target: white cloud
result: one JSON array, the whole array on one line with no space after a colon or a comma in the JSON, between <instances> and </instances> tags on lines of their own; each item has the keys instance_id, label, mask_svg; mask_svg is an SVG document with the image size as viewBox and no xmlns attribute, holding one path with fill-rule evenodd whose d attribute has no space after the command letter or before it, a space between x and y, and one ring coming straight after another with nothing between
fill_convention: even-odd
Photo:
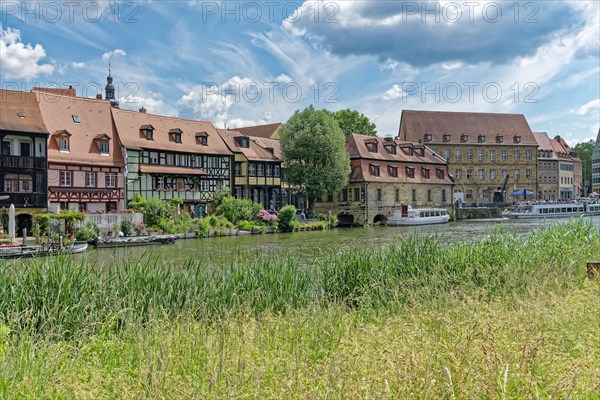
<instances>
[{"instance_id":1,"label":"white cloud","mask_svg":"<svg viewBox=\"0 0 600 400\"><path fill-rule=\"evenodd\" d=\"M72 62L71 65L72 68L76 69L80 69L85 67L85 63L83 62Z\"/></svg>"},{"instance_id":2,"label":"white cloud","mask_svg":"<svg viewBox=\"0 0 600 400\"><path fill-rule=\"evenodd\" d=\"M148 113L170 116L176 116L177 112L174 107L167 106L159 94L152 92L147 93L136 93L123 97L119 98L120 106L121 108L133 110L138 110L142 107L146 109Z\"/></svg>"},{"instance_id":3,"label":"white cloud","mask_svg":"<svg viewBox=\"0 0 600 400\"><path fill-rule=\"evenodd\" d=\"M38 44L33 45L29 44L25 45L21 40L21 32L17 29L13 29L9 27L4 31L0 24L0 74L5 77L9 78L24 79L33 79L40 75L44 74L48 75L54 72L55 67L50 64L38 64L46 55L45 51L42 45Z\"/></svg>"},{"instance_id":4,"label":"white cloud","mask_svg":"<svg viewBox=\"0 0 600 400\"><path fill-rule=\"evenodd\" d=\"M395 84L389 89L384 93L383 98L385 100L393 100L401 97L405 94L400 86L401 85Z\"/></svg>"},{"instance_id":5,"label":"white cloud","mask_svg":"<svg viewBox=\"0 0 600 400\"><path fill-rule=\"evenodd\" d=\"M102 55L102 60L106 61L109 60L115 56L125 56L127 55L126 51L125 51L121 49L115 49L115 50L107 52Z\"/></svg>"},{"instance_id":6,"label":"white cloud","mask_svg":"<svg viewBox=\"0 0 600 400\"><path fill-rule=\"evenodd\" d=\"M292 79L288 76L284 74L280 74L276 79L276 82L283 83L288 83L292 82Z\"/></svg>"},{"instance_id":7,"label":"white cloud","mask_svg":"<svg viewBox=\"0 0 600 400\"><path fill-rule=\"evenodd\" d=\"M585 104L580 107L576 112L579 115L588 115L588 114L600 111L600 99L594 99L596 100L592 100Z\"/></svg>"}]
</instances>

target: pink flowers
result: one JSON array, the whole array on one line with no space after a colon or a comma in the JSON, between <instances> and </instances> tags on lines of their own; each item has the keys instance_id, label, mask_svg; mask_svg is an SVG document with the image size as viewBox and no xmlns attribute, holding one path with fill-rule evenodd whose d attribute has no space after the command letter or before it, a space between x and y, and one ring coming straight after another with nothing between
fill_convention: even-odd
<instances>
[{"instance_id":1,"label":"pink flowers","mask_svg":"<svg viewBox=\"0 0 600 400\"><path fill-rule=\"evenodd\" d=\"M270 223L273 222L277 221L277 215L273 214L270 214L267 210L261 209L257 215L257 217L261 219L262 221Z\"/></svg>"}]
</instances>

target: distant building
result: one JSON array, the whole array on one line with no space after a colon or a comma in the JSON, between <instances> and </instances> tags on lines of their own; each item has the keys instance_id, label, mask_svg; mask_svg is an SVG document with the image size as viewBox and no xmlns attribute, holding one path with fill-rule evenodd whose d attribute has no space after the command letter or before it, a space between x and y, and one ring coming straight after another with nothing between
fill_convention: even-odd
<instances>
[{"instance_id":1,"label":"distant building","mask_svg":"<svg viewBox=\"0 0 600 400\"><path fill-rule=\"evenodd\" d=\"M552 144L552 139L549 138L546 132L535 132L534 135L539 145L538 150L538 198L542 200L551 201L555 201L560 198L559 181L559 159Z\"/></svg>"},{"instance_id":2,"label":"distant building","mask_svg":"<svg viewBox=\"0 0 600 400\"><path fill-rule=\"evenodd\" d=\"M600 130L599 130L592 159L592 191L600 195Z\"/></svg>"},{"instance_id":3,"label":"distant building","mask_svg":"<svg viewBox=\"0 0 600 400\"><path fill-rule=\"evenodd\" d=\"M357 223L362 224L380 222L385 223L390 216L403 205L424 206L450 206L453 200L452 195L453 182L448 170L448 163L423 144L417 144L404 141L356 134L349 134L346 140L346 149L351 159L351 173L348 186L339 192L324 196L316 202L316 210L321 213L331 212L336 214L343 224Z\"/></svg>"},{"instance_id":4,"label":"distant building","mask_svg":"<svg viewBox=\"0 0 600 400\"><path fill-rule=\"evenodd\" d=\"M272 139L279 139L280 131L283 125L284 124L278 123L273 123L271 124L253 126L242 128L235 128L235 130L245 135L254 137Z\"/></svg>"},{"instance_id":5,"label":"distant building","mask_svg":"<svg viewBox=\"0 0 600 400\"><path fill-rule=\"evenodd\" d=\"M50 133L48 148L49 171L48 176L49 203L51 211L64 210L74 210L88 212L106 212L123 210L126 206L124 191L124 161L111 117L111 105L109 101L79 97L68 89L62 91L34 88L33 92L37 99L45 123Z\"/></svg>"},{"instance_id":6,"label":"distant building","mask_svg":"<svg viewBox=\"0 0 600 400\"><path fill-rule=\"evenodd\" d=\"M274 155L274 149L270 147L264 148L249 137L234 130L217 130L229 148L234 154L234 178L233 195L237 198L246 198L262 205L263 209L278 209L281 205L281 160Z\"/></svg>"},{"instance_id":7,"label":"distant building","mask_svg":"<svg viewBox=\"0 0 600 400\"><path fill-rule=\"evenodd\" d=\"M560 186L561 199L571 199L580 197L583 183L582 161L578 157L575 151L559 136L555 136L552 142L559 159L559 168L560 174L559 178L565 178L559 180Z\"/></svg>"},{"instance_id":8,"label":"distant building","mask_svg":"<svg viewBox=\"0 0 600 400\"><path fill-rule=\"evenodd\" d=\"M451 172L455 179L455 190L468 203L487 203L493 201L495 192L502 186L508 174L508 184L504 198L509 199L513 191L525 189L537 194L537 142L524 116L520 114L508 114L403 110L400 123L399 139L427 145L449 163Z\"/></svg>"},{"instance_id":9,"label":"distant building","mask_svg":"<svg viewBox=\"0 0 600 400\"><path fill-rule=\"evenodd\" d=\"M17 236L21 236L23 228L27 228L30 235L32 231L32 220L33 214L47 211L47 144L48 132L36 100L35 94L31 93L5 90L0 90L0 205L2 209L0 217L0 228L5 221L9 205L14 204L16 211Z\"/></svg>"},{"instance_id":10,"label":"distant building","mask_svg":"<svg viewBox=\"0 0 600 400\"><path fill-rule=\"evenodd\" d=\"M179 198L183 200L185 212L191 210L198 216L204 216L208 205L213 199L216 192L224 190L230 192L232 187L231 183L233 155L213 125L209 122L191 120L148 114L142 108L140 112L111 108L114 122L126 161L127 168L126 181L126 198L128 202L137 194L150 198L168 200Z\"/></svg>"}]
</instances>

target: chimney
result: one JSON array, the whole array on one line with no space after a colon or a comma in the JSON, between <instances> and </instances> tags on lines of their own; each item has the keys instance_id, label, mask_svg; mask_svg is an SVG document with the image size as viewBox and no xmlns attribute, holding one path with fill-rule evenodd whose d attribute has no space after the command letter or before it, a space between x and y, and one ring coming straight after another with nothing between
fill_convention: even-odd
<instances>
[{"instance_id":1,"label":"chimney","mask_svg":"<svg viewBox=\"0 0 600 400\"><path fill-rule=\"evenodd\" d=\"M143 107L142 106L139 110L140 113L146 113L146 109Z\"/></svg>"},{"instance_id":2,"label":"chimney","mask_svg":"<svg viewBox=\"0 0 600 400\"><path fill-rule=\"evenodd\" d=\"M102 95L103 94L99 93L97 94L96 95L96 99L101 100L102 100Z\"/></svg>"}]
</instances>

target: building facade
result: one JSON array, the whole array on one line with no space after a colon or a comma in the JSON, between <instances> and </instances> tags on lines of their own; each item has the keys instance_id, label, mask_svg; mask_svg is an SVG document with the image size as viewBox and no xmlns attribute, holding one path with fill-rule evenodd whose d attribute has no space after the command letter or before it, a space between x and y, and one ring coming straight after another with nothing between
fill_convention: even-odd
<instances>
[{"instance_id":1,"label":"building facade","mask_svg":"<svg viewBox=\"0 0 600 400\"><path fill-rule=\"evenodd\" d=\"M539 146L538 149L538 199L548 201L555 201L560 199L559 180L559 158L555 152L551 141L546 132L535 132L534 135Z\"/></svg>"},{"instance_id":2,"label":"building facade","mask_svg":"<svg viewBox=\"0 0 600 400\"><path fill-rule=\"evenodd\" d=\"M8 222L7 215L8 209L11 204L15 205L17 235L21 236L25 227L30 234L32 231L33 214L47 211L48 200L47 187L47 145L48 131L45 125L35 97L33 93L4 90L0 90L0 204L2 212L1 228Z\"/></svg>"},{"instance_id":3,"label":"building facade","mask_svg":"<svg viewBox=\"0 0 600 400\"><path fill-rule=\"evenodd\" d=\"M324 196L316 202L315 209L321 213L332 213L337 214L341 224L367 224L380 222L385 223L390 216L404 205L421 206L449 206L453 203L452 194L453 182L448 170L448 163L426 146L389 138L385 139L366 135L349 134L346 141L346 149L351 159L351 173L348 186L339 192Z\"/></svg>"},{"instance_id":4,"label":"building facade","mask_svg":"<svg viewBox=\"0 0 600 400\"><path fill-rule=\"evenodd\" d=\"M583 183L582 168L582 162L574 151L560 136L556 136L552 141L553 146L559 158L559 190L561 199L572 199L580 197L581 187Z\"/></svg>"},{"instance_id":5,"label":"building facade","mask_svg":"<svg viewBox=\"0 0 600 400\"><path fill-rule=\"evenodd\" d=\"M105 100L77 97L72 89L67 89L62 93L56 90L34 89L44 121L50 133L48 144L48 154L49 166L48 177L49 207L52 212L63 210L75 210L85 212L104 212L119 211L125 209L124 161L111 118L111 103Z\"/></svg>"},{"instance_id":6,"label":"building facade","mask_svg":"<svg viewBox=\"0 0 600 400\"><path fill-rule=\"evenodd\" d=\"M599 130L592 158L592 191L600 195L600 130Z\"/></svg>"},{"instance_id":7,"label":"building facade","mask_svg":"<svg viewBox=\"0 0 600 400\"><path fill-rule=\"evenodd\" d=\"M220 191L231 191L233 155L217 131L211 123L147 114L143 109L138 112L113 108L112 113L122 150L125 155L127 168L126 179L126 198L128 202L137 194L150 198L169 200L178 198L184 201L184 211L191 211L198 216L203 216L215 194Z\"/></svg>"},{"instance_id":8,"label":"building facade","mask_svg":"<svg viewBox=\"0 0 600 400\"><path fill-rule=\"evenodd\" d=\"M504 200L518 200L510 195L513 191L524 190L537 194L537 142L524 116L519 114L470 113L464 112L442 112L403 110L399 130L399 139L414 142L422 143L433 150L449 163L451 172L455 179L455 191L467 204L476 203L491 203L494 199L494 194L502 188L508 175L506 190L503 194Z\"/></svg>"},{"instance_id":9,"label":"building facade","mask_svg":"<svg viewBox=\"0 0 600 400\"><path fill-rule=\"evenodd\" d=\"M281 208L281 160L274 155L274 149L269 147L264 148L247 136L233 130L217 130L234 156L234 184L232 193L237 198L246 198L262 205L263 209L274 210Z\"/></svg>"}]
</instances>

